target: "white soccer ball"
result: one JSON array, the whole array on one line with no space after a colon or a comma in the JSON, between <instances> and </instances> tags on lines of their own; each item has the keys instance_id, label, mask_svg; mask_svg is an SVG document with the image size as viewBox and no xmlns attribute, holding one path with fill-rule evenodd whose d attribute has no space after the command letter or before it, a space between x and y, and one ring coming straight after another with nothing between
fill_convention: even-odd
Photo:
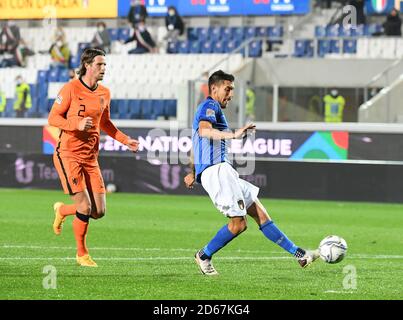
<instances>
[{"instance_id":1,"label":"white soccer ball","mask_svg":"<svg viewBox=\"0 0 403 320\"><path fill-rule=\"evenodd\" d=\"M325 262L333 264L339 262L343 260L346 254L347 250L347 245L346 241L342 238L335 235L331 235L326 237L320 242L319 246L319 250L320 256Z\"/></svg>"},{"instance_id":2,"label":"white soccer ball","mask_svg":"<svg viewBox=\"0 0 403 320\"><path fill-rule=\"evenodd\" d=\"M108 184L106 187L107 192L109 193L113 193L117 191L117 188L115 184Z\"/></svg>"}]
</instances>

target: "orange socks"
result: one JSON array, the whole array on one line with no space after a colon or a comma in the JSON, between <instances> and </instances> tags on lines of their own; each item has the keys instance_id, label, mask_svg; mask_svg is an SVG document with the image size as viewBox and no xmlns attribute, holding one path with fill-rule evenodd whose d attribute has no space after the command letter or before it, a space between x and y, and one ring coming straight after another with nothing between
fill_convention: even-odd
<instances>
[{"instance_id":1,"label":"orange socks","mask_svg":"<svg viewBox=\"0 0 403 320\"><path fill-rule=\"evenodd\" d=\"M77 247L77 253L80 257L88 254L88 250L86 246L86 238L88 230L88 226L89 216L81 214L77 212L75 217L73 221L73 229L76 241Z\"/></svg>"},{"instance_id":2,"label":"orange socks","mask_svg":"<svg viewBox=\"0 0 403 320\"><path fill-rule=\"evenodd\" d=\"M69 205L64 205L60 206L59 212L61 216L75 215L76 213L76 206L73 204Z\"/></svg>"}]
</instances>

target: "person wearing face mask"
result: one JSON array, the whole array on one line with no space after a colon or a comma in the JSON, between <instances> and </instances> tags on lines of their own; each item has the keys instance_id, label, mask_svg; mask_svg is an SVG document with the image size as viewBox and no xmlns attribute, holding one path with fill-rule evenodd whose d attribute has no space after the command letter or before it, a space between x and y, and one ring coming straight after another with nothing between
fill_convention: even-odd
<instances>
[{"instance_id":1,"label":"person wearing face mask","mask_svg":"<svg viewBox=\"0 0 403 320\"><path fill-rule=\"evenodd\" d=\"M55 37L55 41L51 46L49 50L52 59L52 63L51 66L56 68L58 67L67 68L69 64L70 52L69 48L65 40L65 36L64 32L62 28L58 28L56 31Z\"/></svg>"},{"instance_id":2,"label":"person wearing face mask","mask_svg":"<svg viewBox=\"0 0 403 320\"><path fill-rule=\"evenodd\" d=\"M10 20L5 23L0 33L0 54L3 54L7 57L0 63L0 67L24 66L25 61L23 56L21 52L20 44L22 40L21 38L20 31L19 27L16 25L14 21Z\"/></svg>"},{"instance_id":3,"label":"person wearing face mask","mask_svg":"<svg viewBox=\"0 0 403 320\"><path fill-rule=\"evenodd\" d=\"M32 103L30 91L30 87L23 79L21 75L20 75L15 78L16 83L16 87L15 94L16 95L14 105L14 109L16 113L16 117L18 118L22 118L25 116L25 112L32 107Z\"/></svg>"},{"instance_id":4,"label":"person wearing face mask","mask_svg":"<svg viewBox=\"0 0 403 320\"><path fill-rule=\"evenodd\" d=\"M146 7L143 5L141 0L132 0L130 10L128 16L128 20L132 25L135 30L137 26L140 22L145 22L148 15Z\"/></svg>"},{"instance_id":5,"label":"person wearing face mask","mask_svg":"<svg viewBox=\"0 0 403 320\"><path fill-rule=\"evenodd\" d=\"M332 89L331 92L324 97L324 118L325 122L332 123L343 122L343 113L345 105L345 101L344 97L340 95L337 89Z\"/></svg>"},{"instance_id":6,"label":"person wearing face mask","mask_svg":"<svg viewBox=\"0 0 403 320\"><path fill-rule=\"evenodd\" d=\"M184 32L184 24L182 19L174 6L169 6L167 15L165 18L165 22L167 30L167 34L164 39L170 41L168 42L173 42L177 41L178 36L183 34Z\"/></svg>"},{"instance_id":7,"label":"person wearing face mask","mask_svg":"<svg viewBox=\"0 0 403 320\"><path fill-rule=\"evenodd\" d=\"M108 30L107 31L106 24L102 21L97 23L97 30L91 43L92 47L101 49L107 53L111 53L111 42Z\"/></svg>"},{"instance_id":8,"label":"person wearing face mask","mask_svg":"<svg viewBox=\"0 0 403 320\"><path fill-rule=\"evenodd\" d=\"M125 44L129 43L135 40L137 44L135 49L131 50L127 53L132 54L157 53L158 51L156 44L151 35L147 29L144 23L145 22L140 22L135 29L132 37L125 41Z\"/></svg>"}]
</instances>

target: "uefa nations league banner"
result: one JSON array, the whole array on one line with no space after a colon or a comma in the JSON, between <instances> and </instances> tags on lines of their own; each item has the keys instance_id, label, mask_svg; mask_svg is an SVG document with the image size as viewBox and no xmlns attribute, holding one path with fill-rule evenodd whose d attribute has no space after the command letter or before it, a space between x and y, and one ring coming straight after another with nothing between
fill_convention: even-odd
<instances>
[{"instance_id":1,"label":"uefa nations league banner","mask_svg":"<svg viewBox=\"0 0 403 320\"><path fill-rule=\"evenodd\" d=\"M402 12L403 8L402 1L400 0L364 0L366 1L365 6L366 4L366 13L369 15L386 15L390 13L393 8L395 8L400 11Z\"/></svg>"},{"instance_id":2,"label":"uefa nations league banner","mask_svg":"<svg viewBox=\"0 0 403 320\"><path fill-rule=\"evenodd\" d=\"M270 15L302 15L310 12L310 0L143 0L142 2L146 5L149 16L157 16L166 15L168 6L172 6L176 7L180 15L185 16L209 16L216 15L220 16L247 15L255 15L259 16ZM123 17L127 16L130 8L130 0L119 0L118 5L118 10L119 16Z\"/></svg>"}]
</instances>

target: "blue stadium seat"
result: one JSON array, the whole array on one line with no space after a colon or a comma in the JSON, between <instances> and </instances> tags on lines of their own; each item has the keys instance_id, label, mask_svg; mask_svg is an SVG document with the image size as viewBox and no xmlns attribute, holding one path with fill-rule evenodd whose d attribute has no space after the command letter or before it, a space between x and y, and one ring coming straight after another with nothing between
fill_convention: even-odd
<instances>
[{"instance_id":1,"label":"blue stadium seat","mask_svg":"<svg viewBox=\"0 0 403 320\"><path fill-rule=\"evenodd\" d=\"M131 34L131 29L127 28L120 28L119 31L119 40L122 41L126 41L130 38Z\"/></svg>"},{"instance_id":2,"label":"blue stadium seat","mask_svg":"<svg viewBox=\"0 0 403 320\"><path fill-rule=\"evenodd\" d=\"M365 26L364 31L365 35L370 36L371 36L375 33L379 33L383 31L383 29L382 25L378 24L370 24Z\"/></svg>"},{"instance_id":3,"label":"blue stadium seat","mask_svg":"<svg viewBox=\"0 0 403 320\"><path fill-rule=\"evenodd\" d=\"M210 40L213 41L220 41L222 37L223 28L221 27L211 27L210 30Z\"/></svg>"},{"instance_id":4,"label":"blue stadium seat","mask_svg":"<svg viewBox=\"0 0 403 320\"><path fill-rule=\"evenodd\" d=\"M256 31L256 35L260 37L268 37L268 28L266 27L258 27Z\"/></svg>"},{"instance_id":5,"label":"blue stadium seat","mask_svg":"<svg viewBox=\"0 0 403 320\"><path fill-rule=\"evenodd\" d=\"M331 53L340 53L341 51L340 45L340 41L338 40L331 40L330 43L330 49Z\"/></svg>"},{"instance_id":6,"label":"blue stadium seat","mask_svg":"<svg viewBox=\"0 0 403 320\"><path fill-rule=\"evenodd\" d=\"M196 28L188 28L187 31L187 37L188 41L191 41L198 40L198 29Z\"/></svg>"},{"instance_id":7,"label":"blue stadium seat","mask_svg":"<svg viewBox=\"0 0 403 320\"><path fill-rule=\"evenodd\" d=\"M295 41L294 56L297 57L305 57L306 54L307 40L297 40Z\"/></svg>"},{"instance_id":8,"label":"blue stadium seat","mask_svg":"<svg viewBox=\"0 0 403 320\"><path fill-rule=\"evenodd\" d=\"M283 27L281 26L270 26L272 27L268 27L268 36L272 38L279 38L283 37Z\"/></svg>"},{"instance_id":9,"label":"blue stadium seat","mask_svg":"<svg viewBox=\"0 0 403 320\"><path fill-rule=\"evenodd\" d=\"M78 46L78 50L77 55L81 56L81 55L85 49L90 47L91 45L90 43L84 42L83 43L79 43Z\"/></svg>"},{"instance_id":10,"label":"blue stadium seat","mask_svg":"<svg viewBox=\"0 0 403 320\"><path fill-rule=\"evenodd\" d=\"M80 66L80 55L76 54L78 55L71 56L70 59L70 68L76 69L77 68Z\"/></svg>"},{"instance_id":11,"label":"blue stadium seat","mask_svg":"<svg viewBox=\"0 0 403 320\"><path fill-rule=\"evenodd\" d=\"M326 36L329 37L334 37L334 38L339 36L339 26L337 23L336 25L332 25L327 27L326 30Z\"/></svg>"},{"instance_id":12,"label":"blue stadium seat","mask_svg":"<svg viewBox=\"0 0 403 320\"><path fill-rule=\"evenodd\" d=\"M178 53L183 54L188 54L189 52L189 42L187 41L180 41L178 44Z\"/></svg>"},{"instance_id":13,"label":"blue stadium seat","mask_svg":"<svg viewBox=\"0 0 403 320\"><path fill-rule=\"evenodd\" d=\"M244 40L245 36L245 29L242 27L236 27L232 28L233 32L232 30L233 35L232 39L236 41L241 42Z\"/></svg>"},{"instance_id":14,"label":"blue stadium seat","mask_svg":"<svg viewBox=\"0 0 403 320\"><path fill-rule=\"evenodd\" d=\"M165 100L165 116L168 117L176 117L177 111L177 100Z\"/></svg>"},{"instance_id":15,"label":"blue stadium seat","mask_svg":"<svg viewBox=\"0 0 403 320\"><path fill-rule=\"evenodd\" d=\"M226 51L226 45L227 45L225 41L218 41L213 44L213 53L225 53Z\"/></svg>"},{"instance_id":16,"label":"blue stadium seat","mask_svg":"<svg viewBox=\"0 0 403 320\"><path fill-rule=\"evenodd\" d=\"M208 40L210 35L209 32L209 28L205 27L199 27L197 32L198 32L198 40L201 41L206 41Z\"/></svg>"},{"instance_id":17,"label":"blue stadium seat","mask_svg":"<svg viewBox=\"0 0 403 320\"><path fill-rule=\"evenodd\" d=\"M114 99L112 99L110 105L110 114L111 118L115 119L119 118L118 105L118 100Z\"/></svg>"},{"instance_id":18,"label":"blue stadium seat","mask_svg":"<svg viewBox=\"0 0 403 320\"><path fill-rule=\"evenodd\" d=\"M200 41L192 41L191 43L190 41L189 49L189 53L191 53L196 54L201 52L201 45Z\"/></svg>"},{"instance_id":19,"label":"blue stadium seat","mask_svg":"<svg viewBox=\"0 0 403 320\"><path fill-rule=\"evenodd\" d=\"M225 41L231 41L233 38L233 29L230 27L225 27L224 29L223 27L222 34L222 40Z\"/></svg>"},{"instance_id":20,"label":"blue stadium seat","mask_svg":"<svg viewBox=\"0 0 403 320\"><path fill-rule=\"evenodd\" d=\"M314 41L312 40L308 40L306 44L306 51L305 56L308 57L313 57L314 55Z\"/></svg>"},{"instance_id":21,"label":"blue stadium seat","mask_svg":"<svg viewBox=\"0 0 403 320\"><path fill-rule=\"evenodd\" d=\"M14 99L10 98L8 100L7 98L4 114L5 117L15 117L15 112L13 106L14 108Z\"/></svg>"},{"instance_id":22,"label":"blue stadium seat","mask_svg":"<svg viewBox=\"0 0 403 320\"><path fill-rule=\"evenodd\" d=\"M237 48L239 47L240 43L240 42L233 40L232 41L228 41L226 46L225 51L227 53L229 53L233 51Z\"/></svg>"},{"instance_id":23,"label":"blue stadium seat","mask_svg":"<svg viewBox=\"0 0 403 320\"><path fill-rule=\"evenodd\" d=\"M153 120L154 120L153 109L153 105L152 107L153 101L151 100L142 100L141 103L141 115L142 119Z\"/></svg>"},{"instance_id":24,"label":"blue stadium seat","mask_svg":"<svg viewBox=\"0 0 403 320\"><path fill-rule=\"evenodd\" d=\"M260 57L262 54L262 41L254 41L249 44L249 57Z\"/></svg>"},{"instance_id":25,"label":"blue stadium seat","mask_svg":"<svg viewBox=\"0 0 403 320\"><path fill-rule=\"evenodd\" d=\"M339 29L339 36L342 37L352 37L353 35L353 29L350 25L347 27L346 28L341 25Z\"/></svg>"},{"instance_id":26,"label":"blue stadium seat","mask_svg":"<svg viewBox=\"0 0 403 320\"><path fill-rule=\"evenodd\" d=\"M208 54L213 52L213 45L211 41L207 41L203 43L201 47L201 53Z\"/></svg>"},{"instance_id":27,"label":"blue stadium seat","mask_svg":"<svg viewBox=\"0 0 403 320\"><path fill-rule=\"evenodd\" d=\"M54 103L55 99L48 99L47 102L47 113L49 113Z\"/></svg>"},{"instance_id":28,"label":"blue stadium seat","mask_svg":"<svg viewBox=\"0 0 403 320\"><path fill-rule=\"evenodd\" d=\"M174 54L178 53L178 42L169 42L168 44L167 53L172 54Z\"/></svg>"},{"instance_id":29,"label":"blue stadium seat","mask_svg":"<svg viewBox=\"0 0 403 320\"><path fill-rule=\"evenodd\" d=\"M257 31L255 27L245 27L244 30L244 34L246 39L248 39L252 38L256 36Z\"/></svg>"},{"instance_id":30,"label":"blue stadium seat","mask_svg":"<svg viewBox=\"0 0 403 320\"><path fill-rule=\"evenodd\" d=\"M119 29L113 28L109 28L108 30L109 36L111 41L118 41L119 39Z\"/></svg>"},{"instance_id":31,"label":"blue stadium seat","mask_svg":"<svg viewBox=\"0 0 403 320\"><path fill-rule=\"evenodd\" d=\"M343 40L343 53L353 54L357 53L357 40Z\"/></svg>"},{"instance_id":32,"label":"blue stadium seat","mask_svg":"<svg viewBox=\"0 0 403 320\"><path fill-rule=\"evenodd\" d=\"M322 26L316 26L315 29L315 37L321 38L326 37L326 27Z\"/></svg>"},{"instance_id":33,"label":"blue stadium seat","mask_svg":"<svg viewBox=\"0 0 403 320\"><path fill-rule=\"evenodd\" d=\"M153 106L153 117L157 118L161 116L165 116L165 111L164 100L153 100L152 104Z\"/></svg>"},{"instance_id":34,"label":"blue stadium seat","mask_svg":"<svg viewBox=\"0 0 403 320\"><path fill-rule=\"evenodd\" d=\"M128 106L129 104L127 99L118 99L118 111L119 119L129 119L129 115Z\"/></svg>"},{"instance_id":35,"label":"blue stadium seat","mask_svg":"<svg viewBox=\"0 0 403 320\"><path fill-rule=\"evenodd\" d=\"M59 70L58 68L54 68L50 70L49 69L48 80L50 82L58 82L59 78Z\"/></svg>"},{"instance_id":36,"label":"blue stadium seat","mask_svg":"<svg viewBox=\"0 0 403 320\"><path fill-rule=\"evenodd\" d=\"M319 40L318 43L318 55L319 57L323 57L331 52L330 40Z\"/></svg>"},{"instance_id":37,"label":"blue stadium seat","mask_svg":"<svg viewBox=\"0 0 403 320\"><path fill-rule=\"evenodd\" d=\"M140 119L141 117L141 100L129 100L128 111L129 109L129 118L132 119Z\"/></svg>"},{"instance_id":38,"label":"blue stadium seat","mask_svg":"<svg viewBox=\"0 0 403 320\"><path fill-rule=\"evenodd\" d=\"M67 68L63 68L62 70L61 68L59 75L58 82L68 82L70 79L69 74L69 70Z\"/></svg>"},{"instance_id":39,"label":"blue stadium seat","mask_svg":"<svg viewBox=\"0 0 403 320\"><path fill-rule=\"evenodd\" d=\"M37 74L37 82L40 83L47 83L48 81L48 71L44 70L39 70Z\"/></svg>"},{"instance_id":40,"label":"blue stadium seat","mask_svg":"<svg viewBox=\"0 0 403 320\"><path fill-rule=\"evenodd\" d=\"M359 37L365 36L365 25L361 24L362 25L357 25L356 28L353 29L353 35Z\"/></svg>"}]
</instances>

